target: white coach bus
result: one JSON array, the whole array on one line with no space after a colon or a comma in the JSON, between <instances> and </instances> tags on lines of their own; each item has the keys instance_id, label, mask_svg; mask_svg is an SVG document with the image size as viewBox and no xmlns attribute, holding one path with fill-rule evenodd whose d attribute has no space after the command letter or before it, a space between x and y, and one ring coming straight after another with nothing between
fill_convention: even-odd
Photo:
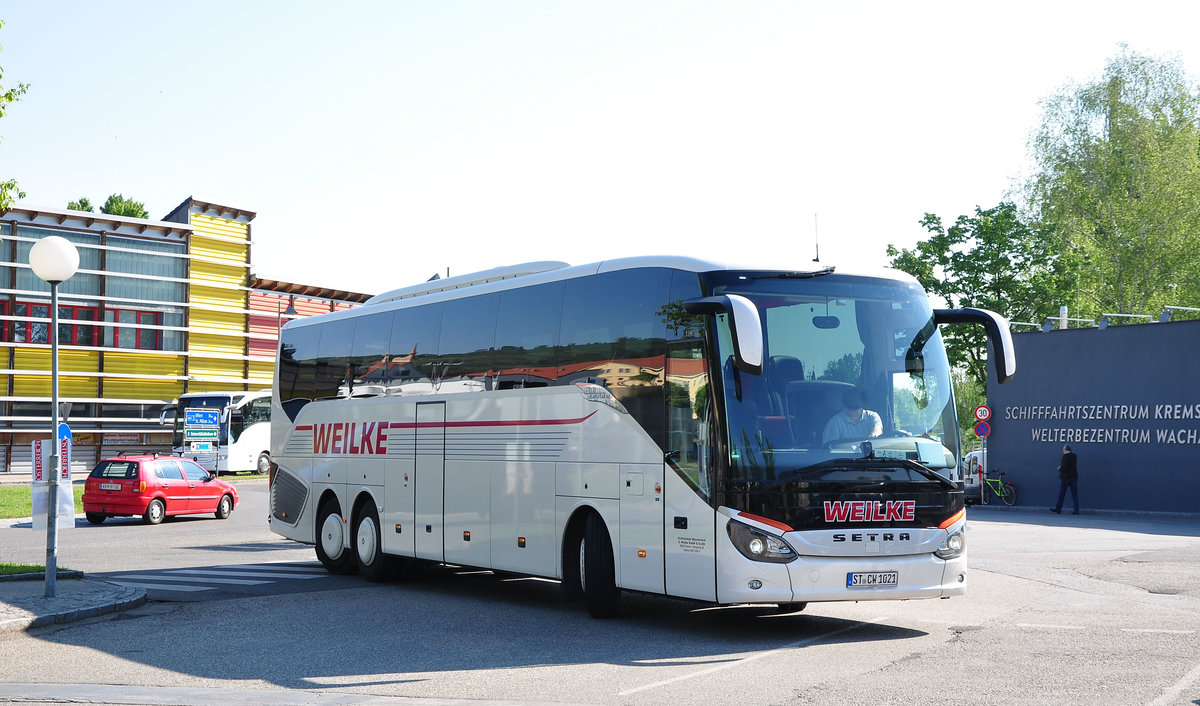
<instances>
[{"instance_id":1,"label":"white coach bus","mask_svg":"<svg viewBox=\"0 0 1200 706\"><path fill-rule=\"evenodd\" d=\"M1008 380L1015 365L1006 321L981 309L933 311L922 288L910 276L889 270L852 275L818 264L745 268L681 257L619 259L578 267L546 261L438 280L376 296L360 308L292 321L283 328L273 403L270 527L280 535L313 545L326 570L380 580L406 558L555 578L597 618L615 614L621 589L724 604L765 603L796 610L813 601L934 598L961 595L967 582L962 488L949 479L960 458L950 372L937 324L975 321L987 327L1000 380ZM830 438L831 418L853 414L879 423ZM842 408L857 397L872 413Z\"/></svg>"},{"instance_id":2,"label":"white coach bus","mask_svg":"<svg viewBox=\"0 0 1200 706\"><path fill-rule=\"evenodd\" d=\"M163 408L160 414L160 424L173 426L172 453L192 458L206 469L215 473L251 471L266 474L270 468L271 414L271 389L254 391L216 391L183 394L174 406Z\"/></svg>"}]
</instances>

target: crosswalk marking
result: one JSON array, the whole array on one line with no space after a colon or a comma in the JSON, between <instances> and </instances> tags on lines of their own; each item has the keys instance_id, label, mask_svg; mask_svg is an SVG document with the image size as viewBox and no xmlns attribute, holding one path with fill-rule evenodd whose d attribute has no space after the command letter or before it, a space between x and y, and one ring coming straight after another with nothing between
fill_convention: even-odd
<instances>
[{"instance_id":1,"label":"crosswalk marking","mask_svg":"<svg viewBox=\"0 0 1200 706\"><path fill-rule=\"evenodd\" d=\"M215 586L198 586L179 584L164 584L145 582L140 581L136 582L132 582L115 579L110 579L111 582L119 585L138 588L178 592L189 591L204 591L213 590Z\"/></svg>"},{"instance_id":2,"label":"crosswalk marking","mask_svg":"<svg viewBox=\"0 0 1200 706\"><path fill-rule=\"evenodd\" d=\"M227 578L210 578L203 575L199 576L188 576L185 580L201 583L225 584L232 585L257 585L271 583L268 581L247 579ZM160 580L171 577L165 577L159 574L123 574L112 578L130 581L141 580Z\"/></svg>"},{"instance_id":3,"label":"crosswalk marking","mask_svg":"<svg viewBox=\"0 0 1200 706\"><path fill-rule=\"evenodd\" d=\"M266 563L268 564L257 564L253 565L253 569L260 570L278 572L293 572L319 574L327 574L327 571L322 567L318 565L274 564ZM223 569L246 569L247 565L226 565L228 566L216 567Z\"/></svg>"},{"instance_id":4,"label":"crosswalk marking","mask_svg":"<svg viewBox=\"0 0 1200 706\"><path fill-rule=\"evenodd\" d=\"M176 569L163 572L169 574L193 574L250 577L255 578L270 578L274 579L285 578L299 579L303 580L316 578L320 578L321 574L311 574L305 573L287 574L251 571L216 570L206 569Z\"/></svg>"},{"instance_id":5,"label":"crosswalk marking","mask_svg":"<svg viewBox=\"0 0 1200 706\"><path fill-rule=\"evenodd\" d=\"M234 592L239 587L247 587L307 580L330 576L323 568L315 564L259 564L247 564L199 568L180 568L112 574L105 579L119 585L143 588L156 593L158 599L170 600L170 593L182 594L224 588Z\"/></svg>"}]
</instances>

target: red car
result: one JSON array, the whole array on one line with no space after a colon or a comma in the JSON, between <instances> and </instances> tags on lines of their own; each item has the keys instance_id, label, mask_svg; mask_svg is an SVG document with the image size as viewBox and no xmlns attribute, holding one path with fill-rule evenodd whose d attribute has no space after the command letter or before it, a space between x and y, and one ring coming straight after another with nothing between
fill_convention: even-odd
<instances>
[{"instance_id":1,"label":"red car","mask_svg":"<svg viewBox=\"0 0 1200 706\"><path fill-rule=\"evenodd\" d=\"M236 489L191 460L179 457L151 455L123 456L102 460L91 472L86 482L82 500L87 520L93 524L101 524L107 517L140 515L146 524L158 524L167 516L190 514L212 513L219 519L227 519L239 501Z\"/></svg>"}]
</instances>

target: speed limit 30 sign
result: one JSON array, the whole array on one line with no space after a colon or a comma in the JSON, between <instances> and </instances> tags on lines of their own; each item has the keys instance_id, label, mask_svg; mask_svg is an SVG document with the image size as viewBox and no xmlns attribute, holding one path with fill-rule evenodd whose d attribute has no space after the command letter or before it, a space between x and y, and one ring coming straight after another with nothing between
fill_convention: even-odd
<instances>
[{"instance_id":1,"label":"speed limit 30 sign","mask_svg":"<svg viewBox=\"0 0 1200 706\"><path fill-rule=\"evenodd\" d=\"M980 405L974 409L974 415L977 421L984 422L988 421L992 415L992 410L986 405Z\"/></svg>"}]
</instances>

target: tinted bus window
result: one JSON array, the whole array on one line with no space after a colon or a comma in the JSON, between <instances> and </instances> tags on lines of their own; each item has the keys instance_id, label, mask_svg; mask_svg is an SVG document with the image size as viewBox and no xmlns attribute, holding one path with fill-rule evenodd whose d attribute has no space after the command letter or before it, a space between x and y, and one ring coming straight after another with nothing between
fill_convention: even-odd
<instances>
[{"instance_id":1,"label":"tinted bus window","mask_svg":"<svg viewBox=\"0 0 1200 706\"><path fill-rule=\"evenodd\" d=\"M443 323L438 349L435 373L435 388L441 392L465 392L491 389L490 381L495 374L492 363L492 349L494 345L496 317L499 298L499 294L488 294L444 303Z\"/></svg>"},{"instance_id":2,"label":"tinted bus window","mask_svg":"<svg viewBox=\"0 0 1200 706\"><path fill-rule=\"evenodd\" d=\"M302 326L283 329L279 358L279 396L284 409L293 420L298 409L314 398L318 349L322 327L318 326Z\"/></svg>"},{"instance_id":3,"label":"tinted bus window","mask_svg":"<svg viewBox=\"0 0 1200 706\"><path fill-rule=\"evenodd\" d=\"M603 384L630 412L639 423L661 446L665 444L665 404L663 394L666 323L663 311L670 291L671 271L664 269L640 269L611 272L567 282L564 299L560 356L559 364L564 370L564 376L576 380L590 379Z\"/></svg>"},{"instance_id":4,"label":"tinted bus window","mask_svg":"<svg viewBox=\"0 0 1200 706\"><path fill-rule=\"evenodd\" d=\"M326 399L349 395L352 377L350 358L356 320L352 318L345 318L326 323L318 348L318 362L316 372L314 399Z\"/></svg>"},{"instance_id":5,"label":"tinted bus window","mask_svg":"<svg viewBox=\"0 0 1200 706\"><path fill-rule=\"evenodd\" d=\"M389 345L392 333L391 329L394 315L391 311L358 317L355 329L350 362L353 372L353 376L350 382L349 396L367 396L384 394L386 387L385 377L390 360L389 355Z\"/></svg>"},{"instance_id":6,"label":"tinted bus window","mask_svg":"<svg viewBox=\"0 0 1200 706\"><path fill-rule=\"evenodd\" d=\"M537 286L501 292L496 331L494 362L499 373L498 384L501 389L545 386L554 382L558 377L556 352L562 312L564 285L561 281Z\"/></svg>"},{"instance_id":7,"label":"tinted bus window","mask_svg":"<svg viewBox=\"0 0 1200 706\"><path fill-rule=\"evenodd\" d=\"M432 392L432 374L440 334L443 304L434 304L412 309L400 309L395 312L388 349L389 361L386 369L385 382L389 389L389 394L403 393L407 394Z\"/></svg>"}]
</instances>

